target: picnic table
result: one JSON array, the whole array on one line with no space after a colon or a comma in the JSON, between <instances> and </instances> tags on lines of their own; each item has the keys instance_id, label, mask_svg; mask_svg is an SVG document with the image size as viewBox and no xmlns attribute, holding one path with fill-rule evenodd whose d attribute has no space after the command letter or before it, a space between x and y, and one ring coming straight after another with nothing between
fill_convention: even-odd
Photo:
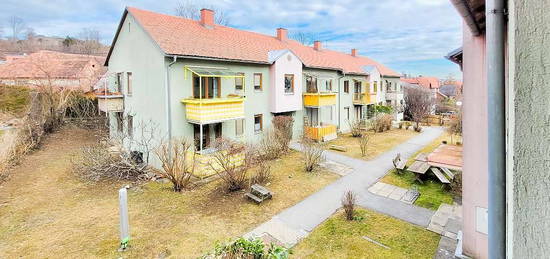
<instances>
[{"instance_id":1,"label":"picnic table","mask_svg":"<svg viewBox=\"0 0 550 259\"><path fill-rule=\"evenodd\" d=\"M415 161L412 165L407 168L407 170L414 173L416 178L414 179L421 183L423 183L422 179L421 181L421 176L425 174L430 167L430 165L426 162L419 161Z\"/></svg>"},{"instance_id":2,"label":"picnic table","mask_svg":"<svg viewBox=\"0 0 550 259\"><path fill-rule=\"evenodd\" d=\"M263 202L264 200L272 198L272 194L268 189L263 186L256 184L255 184L251 186L251 188L250 192L246 193L245 196L259 204Z\"/></svg>"}]
</instances>

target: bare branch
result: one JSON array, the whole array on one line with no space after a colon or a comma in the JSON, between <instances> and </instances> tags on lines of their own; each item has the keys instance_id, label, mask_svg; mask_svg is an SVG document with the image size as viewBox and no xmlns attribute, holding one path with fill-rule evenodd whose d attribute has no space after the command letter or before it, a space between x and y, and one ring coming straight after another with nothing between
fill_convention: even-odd
<instances>
[{"instance_id":1,"label":"bare branch","mask_svg":"<svg viewBox=\"0 0 550 259\"><path fill-rule=\"evenodd\" d=\"M207 8L213 10L215 14L215 23L221 25L227 26L230 22L230 21L226 13L220 8L216 7L212 5L200 5L193 1L189 0L184 0L179 2L176 6L174 10L175 11L175 15L189 19L196 20L200 20L200 10L203 8Z\"/></svg>"}]
</instances>

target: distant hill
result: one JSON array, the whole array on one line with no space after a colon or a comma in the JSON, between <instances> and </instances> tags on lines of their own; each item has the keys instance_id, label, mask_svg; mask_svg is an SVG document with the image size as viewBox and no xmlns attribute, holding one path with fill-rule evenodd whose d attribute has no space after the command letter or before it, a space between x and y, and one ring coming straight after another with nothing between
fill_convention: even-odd
<instances>
[{"instance_id":1,"label":"distant hill","mask_svg":"<svg viewBox=\"0 0 550 259\"><path fill-rule=\"evenodd\" d=\"M29 36L25 39L17 40L0 39L0 62L4 60L6 55L30 54L42 50L47 50L68 53L101 56L106 56L109 49L109 46L103 44L96 40L83 40L71 37L55 37L39 35L32 35L34 36Z\"/></svg>"}]
</instances>

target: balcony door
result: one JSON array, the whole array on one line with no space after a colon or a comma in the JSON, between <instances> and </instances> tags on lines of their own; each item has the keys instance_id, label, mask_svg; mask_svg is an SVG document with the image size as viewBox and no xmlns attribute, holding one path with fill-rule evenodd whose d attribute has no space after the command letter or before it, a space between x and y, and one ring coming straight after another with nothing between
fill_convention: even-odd
<instances>
[{"instance_id":1,"label":"balcony door","mask_svg":"<svg viewBox=\"0 0 550 259\"><path fill-rule=\"evenodd\" d=\"M208 99L217 98L221 98L221 81L219 77L203 77L193 76L193 97L196 98Z\"/></svg>"}]
</instances>

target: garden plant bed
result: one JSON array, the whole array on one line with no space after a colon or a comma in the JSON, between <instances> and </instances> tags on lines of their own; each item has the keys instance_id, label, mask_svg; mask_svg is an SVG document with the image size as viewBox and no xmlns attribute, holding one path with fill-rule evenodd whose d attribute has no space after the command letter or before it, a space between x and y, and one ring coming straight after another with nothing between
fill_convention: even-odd
<instances>
[{"instance_id":1,"label":"garden plant bed","mask_svg":"<svg viewBox=\"0 0 550 259\"><path fill-rule=\"evenodd\" d=\"M293 257L298 258L432 258L435 253L440 238L439 235L423 228L370 210L356 209L356 218L364 218L360 220L347 221L342 211L338 212L319 226L293 249Z\"/></svg>"},{"instance_id":2,"label":"garden plant bed","mask_svg":"<svg viewBox=\"0 0 550 259\"><path fill-rule=\"evenodd\" d=\"M393 185L407 189L417 186L420 193L419 197L414 204L423 207L434 210L436 210L442 203L453 204L453 197L451 192L444 190L441 183L436 179L430 179L421 184L415 181L415 177L414 173L407 171L400 175L395 172L395 170L391 170L386 176L381 179L381 182ZM416 156L421 153L429 153L436 149L445 139L450 144L450 137L446 132L444 134L422 149L410 157L410 158L407 162L407 166L409 166L413 163ZM452 138L456 141L457 137Z\"/></svg>"},{"instance_id":3,"label":"garden plant bed","mask_svg":"<svg viewBox=\"0 0 550 259\"><path fill-rule=\"evenodd\" d=\"M410 130L400 129L394 129L380 133L375 133L368 131L371 136L369 142L368 141L367 155L363 157L361 151L358 138L354 138L349 134L340 134L337 139L328 142L327 146L329 147L332 145L343 147L347 150L346 152L332 151L355 158L369 160L377 156L382 153L387 151L417 135L418 133Z\"/></svg>"},{"instance_id":4,"label":"garden plant bed","mask_svg":"<svg viewBox=\"0 0 550 259\"><path fill-rule=\"evenodd\" d=\"M194 189L180 193L173 192L170 183L150 182L130 188L128 196L130 231L130 249L125 252L118 252L119 238L118 189L127 183L109 183L89 184L76 179L70 170L70 160L83 145L91 144L97 141L91 132L77 129L64 129L48 137L41 148L26 157L13 171L9 180L0 185L0 258L12 258L24 255L33 258L42 257L61 258L73 257L88 258L155 258L161 255L173 255L177 258L195 258L212 249L217 241L226 241L244 234L284 209L293 205L337 179L338 175L321 170L315 173L304 173L299 152L291 152L272 164L272 182L266 185L273 194L273 198L259 205L247 200L243 191L228 194L220 190L221 181L214 181Z\"/></svg>"}]
</instances>

